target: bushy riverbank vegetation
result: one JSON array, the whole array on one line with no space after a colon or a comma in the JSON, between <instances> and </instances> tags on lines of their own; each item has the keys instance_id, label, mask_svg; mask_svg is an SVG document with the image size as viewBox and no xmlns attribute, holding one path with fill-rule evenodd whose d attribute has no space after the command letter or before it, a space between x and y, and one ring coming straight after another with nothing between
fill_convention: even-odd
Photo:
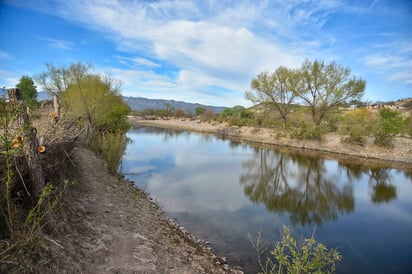
<instances>
[{"instance_id":1,"label":"bushy riverbank vegetation","mask_svg":"<svg viewBox=\"0 0 412 274\"><path fill-rule=\"evenodd\" d=\"M412 98L397 102L373 104L361 100L367 83L359 78L352 76L350 70L333 62L328 64L319 60L312 61L306 60L299 69L291 69L281 66L273 72L262 72L252 79L250 90L245 93L245 97L253 103L252 107L235 106L231 108L226 108L219 114L214 113L211 109L198 108L194 113L188 113L180 109L171 109L165 105L165 109L153 110L149 109L133 113L149 119L157 118L166 119L171 117L183 119L198 119L205 121L227 122L231 126L241 127L246 126L282 129L282 133L285 137L302 140L321 140L324 134L331 132L338 132L341 136L341 141L353 144L364 145L367 137L373 136L377 146L391 147L394 136L412 137Z\"/></svg>"},{"instance_id":2,"label":"bushy riverbank vegetation","mask_svg":"<svg viewBox=\"0 0 412 274\"><path fill-rule=\"evenodd\" d=\"M249 127L274 129L284 137L299 140L317 140L321 141L324 135L331 132L339 133L342 143L354 144L362 146L366 144L368 137L373 137L375 145L391 148L394 136L402 136L408 138L412 138L412 110L405 107L398 107L394 105L376 106L372 107L364 106L348 105L340 107L336 107L327 114L321 124L317 125L313 124L310 117L310 111L307 107L295 105L291 113L288 118L288 125L284 128L279 114L276 111L268 109L266 110L260 105L248 108L238 106L227 108L220 114L213 113L210 109L205 116L202 111L200 115L190 114L186 114L174 115L172 111L170 115L157 115L163 110L148 110L141 112L133 112L134 115L139 116L149 120L154 119L164 119L199 120L204 122L215 123L227 123L229 127Z\"/></svg>"},{"instance_id":3,"label":"bushy riverbank vegetation","mask_svg":"<svg viewBox=\"0 0 412 274\"><path fill-rule=\"evenodd\" d=\"M54 107L50 110L46 101L41 105L36 102L36 88L32 79L27 76L22 77L16 89L9 89L8 98L0 98L0 161L1 165L0 174L0 272L19 273L38 273L47 268L48 252L45 243L50 242L47 233L56 229L53 214L72 181L70 172L73 168L70 152L75 143L88 146L104 158L111 173L116 173L127 142L125 134L129 127L127 116L130 110L121 98L119 85L108 76L95 73L91 66L78 63L58 68L48 64L47 70L37 76L37 80L54 98Z\"/></svg>"}]
</instances>

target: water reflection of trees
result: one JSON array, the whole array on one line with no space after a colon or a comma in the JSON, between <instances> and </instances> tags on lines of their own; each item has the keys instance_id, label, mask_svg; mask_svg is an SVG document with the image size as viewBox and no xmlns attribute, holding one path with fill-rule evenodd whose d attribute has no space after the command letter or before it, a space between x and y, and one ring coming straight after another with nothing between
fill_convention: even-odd
<instances>
[{"instance_id":1,"label":"water reflection of trees","mask_svg":"<svg viewBox=\"0 0 412 274\"><path fill-rule=\"evenodd\" d=\"M181 136L186 136L186 138L189 138L191 134L189 131L180 130L169 128L153 127L147 126L149 127L144 127L138 128L139 132L140 130L146 133L151 134L163 135L163 141L167 142L167 141L172 139L176 139Z\"/></svg>"},{"instance_id":2,"label":"water reflection of trees","mask_svg":"<svg viewBox=\"0 0 412 274\"><path fill-rule=\"evenodd\" d=\"M337 219L338 214L348 213L354 210L354 201L352 185L348 184L341 187L328 176L323 160L295 155L279 154L271 150L260 149L256 149L254 153L253 159L244 162L243 165L246 173L240 177L240 182L244 187L245 194L254 202L260 202L264 203L268 210L282 213L285 212L289 213L292 225L309 225L313 223L320 224L326 221Z\"/></svg>"},{"instance_id":3,"label":"water reflection of trees","mask_svg":"<svg viewBox=\"0 0 412 274\"><path fill-rule=\"evenodd\" d=\"M397 195L396 188L395 186L391 184L392 177L391 177L389 169L377 168L372 168L370 173L369 184L372 190L371 197L372 202L379 204L384 202L389 203L391 200L396 199Z\"/></svg>"},{"instance_id":4,"label":"water reflection of trees","mask_svg":"<svg viewBox=\"0 0 412 274\"><path fill-rule=\"evenodd\" d=\"M392 183L392 176L389 168L375 167L370 167L360 164L350 164L348 163L344 164L340 163L340 169L344 171L348 180L348 181L352 183L354 179L359 179L363 176L367 176L370 190L371 201L376 204L384 203L388 203L393 200L396 199L397 195L396 187ZM408 177L408 173L406 171L404 176Z\"/></svg>"}]
</instances>

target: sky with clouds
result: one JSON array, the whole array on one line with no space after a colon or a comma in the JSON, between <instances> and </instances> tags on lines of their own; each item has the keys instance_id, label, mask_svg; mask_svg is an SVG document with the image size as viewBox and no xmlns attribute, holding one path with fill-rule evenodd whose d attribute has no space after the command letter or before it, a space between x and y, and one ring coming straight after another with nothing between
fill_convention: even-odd
<instances>
[{"instance_id":1,"label":"sky with clouds","mask_svg":"<svg viewBox=\"0 0 412 274\"><path fill-rule=\"evenodd\" d=\"M263 71L273 71L281 65L293 68L299 67L305 59L335 62L351 69L352 74L367 81L364 101L392 100L412 97L412 2L408 0L301 0L269 0L265 1L249 0L228 1L224 0L173 1L153 0L0 0L0 86L14 87L22 75L33 76L45 70L45 62L58 66L67 66L75 62L92 63L97 71L106 73L122 82L122 94L127 96L168 99L223 106L250 105L243 95L249 89L251 79Z\"/></svg>"}]
</instances>

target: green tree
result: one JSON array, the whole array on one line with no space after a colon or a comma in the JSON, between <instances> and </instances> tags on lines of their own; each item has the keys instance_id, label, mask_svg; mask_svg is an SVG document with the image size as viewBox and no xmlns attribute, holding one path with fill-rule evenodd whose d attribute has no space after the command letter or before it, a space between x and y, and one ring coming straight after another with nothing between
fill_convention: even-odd
<instances>
[{"instance_id":1,"label":"green tree","mask_svg":"<svg viewBox=\"0 0 412 274\"><path fill-rule=\"evenodd\" d=\"M246 111L244 110L246 109L242 106L238 105L231 108L226 108L222 111L221 116L224 118L240 117L242 112Z\"/></svg>"},{"instance_id":2,"label":"green tree","mask_svg":"<svg viewBox=\"0 0 412 274\"><path fill-rule=\"evenodd\" d=\"M90 73L93 67L90 65L85 65L81 63L74 63L67 67L62 66L60 67L56 67L50 63L46 63L46 70L35 77L36 81L51 95L53 96L54 104L54 110L57 120L60 116L60 98L63 92L71 85L78 84L81 79Z\"/></svg>"},{"instance_id":3,"label":"green tree","mask_svg":"<svg viewBox=\"0 0 412 274\"><path fill-rule=\"evenodd\" d=\"M271 108L275 108L279 113L282 119L284 128L286 128L288 116L296 96L296 92L297 84L299 79L296 71L281 66L272 73L264 72L260 74L251 81L251 91L247 91L245 95L246 98L256 104L262 104L267 105Z\"/></svg>"},{"instance_id":4,"label":"green tree","mask_svg":"<svg viewBox=\"0 0 412 274\"><path fill-rule=\"evenodd\" d=\"M195 110L196 117L197 116L199 116L205 113L206 111L207 110L203 107L197 107Z\"/></svg>"},{"instance_id":5,"label":"green tree","mask_svg":"<svg viewBox=\"0 0 412 274\"><path fill-rule=\"evenodd\" d=\"M67 89L62 93L62 101L67 108L68 112L73 116L82 118L86 129L86 142L88 143L96 137L96 130L103 131L109 131L124 130L128 127L126 115L130 112L130 107L120 98L119 87L111 78L104 76L89 74L75 81L78 83L69 85Z\"/></svg>"},{"instance_id":6,"label":"green tree","mask_svg":"<svg viewBox=\"0 0 412 274\"><path fill-rule=\"evenodd\" d=\"M50 95L60 97L65 90L71 85L78 83L82 78L91 73L93 68L91 64L86 65L81 63L74 63L67 67L63 66L57 67L49 63L45 64L47 70L41 73L35 77L37 82L47 91Z\"/></svg>"},{"instance_id":7,"label":"green tree","mask_svg":"<svg viewBox=\"0 0 412 274\"><path fill-rule=\"evenodd\" d=\"M23 97L23 98L29 106L34 106L37 102L37 92L35 84L32 78L28 76L22 76L19 81L19 83L15 86L21 90Z\"/></svg>"},{"instance_id":8,"label":"green tree","mask_svg":"<svg viewBox=\"0 0 412 274\"><path fill-rule=\"evenodd\" d=\"M401 132L405 126L405 119L402 118L400 112L393 110L387 109L383 109L379 112L380 120L379 126L380 128L375 138L375 143L382 146L392 146L393 137Z\"/></svg>"},{"instance_id":9,"label":"green tree","mask_svg":"<svg viewBox=\"0 0 412 274\"><path fill-rule=\"evenodd\" d=\"M363 95L366 86L366 82L359 78L351 77L350 69L342 67L334 62L327 64L322 61L317 60L313 62L306 60L302 65L299 71L299 83L297 93L304 103L310 107L312 119L315 125L319 125L331 109L339 105L352 100L360 99Z\"/></svg>"}]
</instances>

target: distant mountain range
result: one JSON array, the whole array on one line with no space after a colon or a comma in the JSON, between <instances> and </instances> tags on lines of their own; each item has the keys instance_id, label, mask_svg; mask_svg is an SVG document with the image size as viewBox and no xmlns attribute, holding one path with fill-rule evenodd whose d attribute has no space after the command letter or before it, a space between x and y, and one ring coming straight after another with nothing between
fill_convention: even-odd
<instances>
[{"instance_id":1,"label":"distant mountain range","mask_svg":"<svg viewBox=\"0 0 412 274\"><path fill-rule=\"evenodd\" d=\"M194 113L197 107L202 107L206 109L213 109L215 113L220 113L227 107L220 106L216 106L204 105L196 103L189 103L180 101L160 99L151 99L139 97L126 97L122 96L123 100L129 105L132 110L137 110L141 111L147 109L165 109L167 104L168 106L175 109L180 109L186 112Z\"/></svg>"},{"instance_id":2,"label":"distant mountain range","mask_svg":"<svg viewBox=\"0 0 412 274\"><path fill-rule=\"evenodd\" d=\"M41 91L37 93L37 101L50 100L52 99L52 95L51 97L47 92L43 91ZM0 89L0 98L8 98L8 94L7 89L1 88Z\"/></svg>"},{"instance_id":3,"label":"distant mountain range","mask_svg":"<svg viewBox=\"0 0 412 274\"><path fill-rule=\"evenodd\" d=\"M139 97L128 97L122 96L122 99L129 105L132 110L136 110L141 111L147 109L165 109L167 104L168 104L170 108L179 109L188 112L194 113L197 107L202 107L206 109L213 109L215 113L220 113L227 107L219 106L214 106L206 105L195 103L189 103L180 101L160 99L151 99ZM37 101L50 100L53 98L47 92L43 91L39 91L37 97ZM8 98L7 91L6 89L0 88L0 98Z\"/></svg>"}]
</instances>

